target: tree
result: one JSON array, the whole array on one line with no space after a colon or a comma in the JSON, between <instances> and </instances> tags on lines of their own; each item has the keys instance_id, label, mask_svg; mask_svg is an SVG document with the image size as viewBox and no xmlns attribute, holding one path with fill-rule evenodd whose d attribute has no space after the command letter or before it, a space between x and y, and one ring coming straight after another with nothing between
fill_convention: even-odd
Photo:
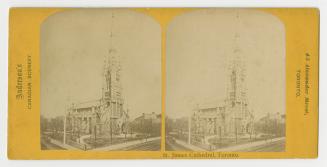
<instances>
[{"instance_id":1,"label":"tree","mask_svg":"<svg viewBox=\"0 0 327 167\"><path fill-rule=\"evenodd\" d=\"M49 122L47 118L46 118L42 115L41 114L40 121L40 126L41 130L40 128L41 132L42 133L43 133L47 131L49 127Z\"/></svg>"}]
</instances>

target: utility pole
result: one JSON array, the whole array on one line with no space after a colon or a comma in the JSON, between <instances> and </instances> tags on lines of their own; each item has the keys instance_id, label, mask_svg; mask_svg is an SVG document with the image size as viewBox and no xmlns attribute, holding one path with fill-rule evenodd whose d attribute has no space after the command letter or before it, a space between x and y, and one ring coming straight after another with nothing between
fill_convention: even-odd
<instances>
[{"instance_id":1,"label":"utility pole","mask_svg":"<svg viewBox=\"0 0 327 167\"><path fill-rule=\"evenodd\" d=\"M66 123L67 117L65 113L64 120L64 126L63 139L63 143L65 146L66 142Z\"/></svg>"},{"instance_id":2,"label":"utility pole","mask_svg":"<svg viewBox=\"0 0 327 167\"><path fill-rule=\"evenodd\" d=\"M191 117L190 115L188 122L188 144L191 144Z\"/></svg>"},{"instance_id":3,"label":"utility pole","mask_svg":"<svg viewBox=\"0 0 327 167\"><path fill-rule=\"evenodd\" d=\"M237 144L237 127L235 127L235 141Z\"/></svg>"},{"instance_id":4,"label":"utility pole","mask_svg":"<svg viewBox=\"0 0 327 167\"><path fill-rule=\"evenodd\" d=\"M252 129L250 132L250 142L252 138Z\"/></svg>"},{"instance_id":5,"label":"utility pole","mask_svg":"<svg viewBox=\"0 0 327 167\"><path fill-rule=\"evenodd\" d=\"M125 140L127 137L127 129L128 125L127 120L124 126L124 130L123 128L125 135Z\"/></svg>"},{"instance_id":6,"label":"utility pole","mask_svg":"<svg viewBox=\"0 0 327 167\"><path fill-rule=\"evenodd\" d=\"M268 115L265 120L265 133L268 134ZM268 137L266 134L265 141L266 141Z\"/></svg>"},{"instance_id":7,"label":"utility pole","mask_svg":"<svg viewBox=\"0 0 327 167\"><path fill-rule=\"evenodd\" d=\"M237 118L235 118L235 141L237 144Z\"/></svg>"},{"instance_id":8,"label":"utility pole","mask_svg":"<svg viewBox=\"0 0 327 167\"><path fill-rule=\"evenodd\" d=\"M221 131L221 126L219 126L219 131L220 143L221 146L222 142L222 131L221 133L222 129Z\"/></svg>"},{"instance_id":9,"label":"utility pole","mask_svg":"<svg viewBox=\"0 0 327 167\"><path fill-rule=\"evenodd\" d=\"M112 145L112 117L110 117L110 141Z\"/></svg>"},{"instance_id":10,"label":"utility pole","mask_svg":"<svg viewBox=\"0 0 327 167\"><path fill-rule=\"evenodd\" d=\"M80 128L79 126L78 133L78 143L80 143Z\"/></svg>"},{"instance_id":11,"label":"utility pole","mask_svg":"<svg viewBox=\"0 0 327 167\"><path fill-rule=\"evenodd\" d=\"M96 133L97 129L95 124L94 129L94 145L96 148L96 136L97 138Z\"/></svg>"}]
</instances>

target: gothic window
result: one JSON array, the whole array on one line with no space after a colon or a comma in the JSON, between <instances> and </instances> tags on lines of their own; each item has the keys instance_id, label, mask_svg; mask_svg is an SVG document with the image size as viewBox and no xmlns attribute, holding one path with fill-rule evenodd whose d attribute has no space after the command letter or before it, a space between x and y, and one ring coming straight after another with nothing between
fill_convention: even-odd
<instances>
[{"instance_id":1,"label":"gothic window","mask_svg":"<svg viewBox=\"0 0 327 167\"><path fill-rule=\"evenodd\" d=\"M116 81L118 81L119 83L120 79L120 70L119 68L116 72Z\"/></svg>"},{"instance_id":2,"label":"gothic window","mask_svg":"<svg viewBox=\"0 0 327 167\"><path fill-rule=\"evenodd\" d=\"M108 71L106 77L107 86L107 90L110 90L110 85L111 87L110 83L111 77L110 71Z\"/></svg>"}]
</instances>

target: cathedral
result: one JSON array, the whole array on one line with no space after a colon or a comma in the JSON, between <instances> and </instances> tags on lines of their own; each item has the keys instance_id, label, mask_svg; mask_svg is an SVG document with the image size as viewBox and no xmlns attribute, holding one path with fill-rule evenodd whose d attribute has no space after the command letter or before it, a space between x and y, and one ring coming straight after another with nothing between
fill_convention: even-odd
<instances>
[{"instance_id":1,"label":"cathedral","mask_svg":"<svg viewBox=\"0 0 327 167\"><path fill-rule=\"evenodd\" d=\"M242 53L239 47L239 41L240 35L236 32L234 39L234 47L232 51L232 54L229 58L228 75L227 80L228 84L227 89L227 93L224 101L219 104L203 105L197 105L194 110L191 116L190 121L190 131L193 137L192 138L196 140L200 140L197 136L212 136L214 135L227 138L231 138L247 134L252 135L254 127L254 118L253 111L249 109L249 103L247 97L247 93L245 77L245 71L246 71L242 57Z\"/></svg>"},{"instance_id":2,"label":"cathedral","mask_svg":"<svg viewBox=\"0 0 327 167\"><path fill-rule=\"evenodd\" d=\"M113 135L126 134L127 132L127 125L129 117L128 114L128 110L124 108L124 100L122 94L121 71L122 70L119 58L115 49L110 48L104 62L103 75L102 97L96 100L80 103L74 103L67 108L66 117L67 130L71 130L73 136L89 135L96 136L104 135L108 135L112 137ZM112 31L109 36L112 38Z\"/></svg>"},{"instance_id":3,"label":"cathedral","mask_svg":"<svg viewBox=\"0 0 327 167\"><path fill-rule=\"evenodd\" d=\"M73 103L67 110L66 120L67 118L68 123L66 124L71 125L71 129L72 133L79 133L79 135L86 134L100 135L105 134L118 134L127 133L128 111L124 109L124 100L122 96L121 74L121 68L120 63L115 54L116 51L113 49L109 49L109 55L106 59L104 69L102 96L101 98L97 100L79 103Z\"/></svg>"}]
</instances>

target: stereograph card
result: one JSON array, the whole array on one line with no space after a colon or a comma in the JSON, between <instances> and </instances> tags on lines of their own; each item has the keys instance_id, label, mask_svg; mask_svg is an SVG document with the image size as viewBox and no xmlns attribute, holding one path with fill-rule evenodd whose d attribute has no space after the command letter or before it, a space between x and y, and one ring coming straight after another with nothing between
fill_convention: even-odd
<instances>
[{"instance_id":1,"label":"stereograph card","mask_svg":"<svg viewBox=\"0 0 327 167\"><path fill-rule=\"evenodd\" d=\"M9 97L8 158L13 159L232 159L255 158L316 158L318 154L318 82L319 10L310 8L132 8L11 8L10 13L9 42Z\"/></svg>"}]
</instances>

